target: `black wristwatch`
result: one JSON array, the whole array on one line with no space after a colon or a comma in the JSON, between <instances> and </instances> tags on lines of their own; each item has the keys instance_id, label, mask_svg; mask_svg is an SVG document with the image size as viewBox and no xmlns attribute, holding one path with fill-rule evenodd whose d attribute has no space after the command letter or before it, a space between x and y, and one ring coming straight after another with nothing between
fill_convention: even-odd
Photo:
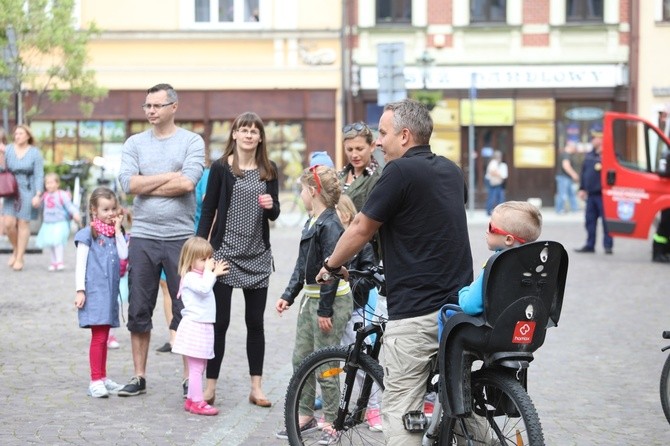
<instances>
[{"instance_id":1,"label":"black wristwatch","mask_svg":"<svg viewBox=\"0 0 670 446\"><path fill-rule=\"evenodd\" d=\"M341 266L334 268L329 266L328 263L329 257L328 257L324 260L323 265L323 266L328 272L335 273L337 272L343 267Z\"/></svg>"}]
</instances>

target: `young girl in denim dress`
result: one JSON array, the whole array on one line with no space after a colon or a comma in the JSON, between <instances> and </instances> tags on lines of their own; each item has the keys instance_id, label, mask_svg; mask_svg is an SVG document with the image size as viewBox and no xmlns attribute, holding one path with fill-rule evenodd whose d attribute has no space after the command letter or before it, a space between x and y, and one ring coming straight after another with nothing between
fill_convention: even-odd
<instances>
[{"instance_id":1,"label":"young girl in denim dress","mask_svg":"<svg viewBox=\"0 0 670 446\"><path fill-rule=\"evenodd\" d=\"M75 305L78 309L79 327L91 329L91 341L89 349L89 355L91 378L87 394L96 398L106 398L111 394L115 394L123 387L107 377L106 364L108 347L107 342L111 327L119 327L119 303L120 259L126 259L128 254L127 244L121 226L123 216L119 209L117 199L113 191L105 187L99 187L94 190L90 197L89 206L91 224L77 232L74 239L77 248L76 257L76 294Z\"/></svg>"}]
</instances>

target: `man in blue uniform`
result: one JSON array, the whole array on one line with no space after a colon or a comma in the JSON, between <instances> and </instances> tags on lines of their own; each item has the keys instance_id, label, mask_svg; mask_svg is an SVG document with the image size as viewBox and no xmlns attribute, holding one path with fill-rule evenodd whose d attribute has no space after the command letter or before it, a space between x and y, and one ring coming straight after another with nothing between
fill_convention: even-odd
<instances>
[{"instance_id":1,"label":"man in blue uniform","mask_svg":"<svg viewBox=\"0 0 670 446\"><path fill-rule=\"evenodd\" d=\"M599 127L591 130L592 145L593 149L585 157L581 173L580 180L579 197L586 200L585 219L585 225L587 232L587 240L584 246L574 250L579 253L595 253L595 248L597 223L599 218L602 220L603 232L603 246L606 254L612 254L613 240L608 231L604 215L601 185L601 178L602 164L601 160L602 142L602 131Z\"/></svg>"}]
</instances>

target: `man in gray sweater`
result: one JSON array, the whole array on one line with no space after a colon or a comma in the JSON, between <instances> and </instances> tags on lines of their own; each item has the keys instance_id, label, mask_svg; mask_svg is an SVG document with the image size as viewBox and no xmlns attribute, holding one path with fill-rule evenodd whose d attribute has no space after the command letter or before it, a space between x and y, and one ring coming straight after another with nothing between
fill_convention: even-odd
<instances>
[{"instance_id":1,"label":"man in gray sweater","mask_svg":"<svg viewBox=\"0 0 670 446\"><path fill-rule=\"evenodd\" d=\"M119 396L134 396L146 392L146 366L152 326L152 315L156 304L161 268L166 274L168 287L172 300L173 319L169 329L176 330L181 318L182 302L176 298L179 286L178 261L182 245L194 232L195 199L194 189L202 174L204 165L204 141L199 135L176 126L174 120L178 105L178 97L174 89L169 84L158 84L148 90L145 102L142 107L152 128L129 138L124 145L119 176L120 183L125 193L134 194L133 211L132 239L129 245L129 289L128 328L130 332L135 376L118 392ZM185 365L183 386L184 396L187 388L187 369Z\"/></svg>"}]
</instances>

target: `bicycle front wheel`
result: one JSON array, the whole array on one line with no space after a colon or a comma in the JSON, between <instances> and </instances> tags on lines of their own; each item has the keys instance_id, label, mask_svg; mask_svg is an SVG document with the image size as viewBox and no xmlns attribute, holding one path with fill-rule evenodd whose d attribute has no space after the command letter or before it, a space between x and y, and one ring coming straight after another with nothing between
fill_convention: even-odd
<instances>
[{"instance_id":1,"label":"bicycle front wheel","mask_svg":"<svg viewBox=\"0 0 670 446\"><path fill-rule=\"evenodd\" d=\"M670 424L670 355L666 359L664 366L661 373L660 384L660 397L662 406L665 416Z\"/></svg>"},{"instance_id":2,"label":"bicycle front wheel","mask_svg":"<svg viewBox=\"0 0 670 446\"><path fill-rule=\"evenodd\" d=\"M316 351L303 360L292 376L288 386L285 404L285 424L289 442L292 446L318 444L323 434L319 428L305 429L301 431L299 418L313 416L318 423L332 423L337 415L338 405L348 404L344 422L344 429L338 432L336 444L349 445L384 445L383 433L370 430L365 417L367 408L374 404L380 407L383 388L383 372L381 366L367 355L361 355L359 370L353 384L351 394L348 401L341 401L345 394L345 379L348 368L346 364L349 347L332 346ZM367 405L359 400L365 386L371 389Z\"/></svg>"},{"instance_id":3,"label":"bicycle front wheel","mask_svg":"<svg viewBox=\"0 0 670 446\"><path fill-rule=\"evenodd\" d=\"M447 419L445 426L446 430L445 441L440 444L453 445L495 445L504 444L508 445L539 446L545 445L541 424L536 410L528 394L521 384L512 377L493 370L483 370L472 373L471 385L472 395L472 412L469 417L462 419Z\"/></svg>"}]
</instances>

